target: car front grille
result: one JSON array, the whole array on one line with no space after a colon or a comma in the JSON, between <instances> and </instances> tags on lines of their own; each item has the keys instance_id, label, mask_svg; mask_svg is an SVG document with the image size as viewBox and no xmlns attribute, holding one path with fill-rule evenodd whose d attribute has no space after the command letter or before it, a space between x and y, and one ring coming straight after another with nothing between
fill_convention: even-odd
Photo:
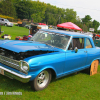
<instances>
[{"instance_id":1,"label":"car front grille","mask_svg":"<svg viewBox=\"0 0 100 100\"><path fill-rule=\"evenodd\" d=\"M18 70L20 70L19 61L15 60L12 59L7 57L3 56L0 55L0 63L4 64L10 67L14 68Z\"/></svg>"}]
</instances>

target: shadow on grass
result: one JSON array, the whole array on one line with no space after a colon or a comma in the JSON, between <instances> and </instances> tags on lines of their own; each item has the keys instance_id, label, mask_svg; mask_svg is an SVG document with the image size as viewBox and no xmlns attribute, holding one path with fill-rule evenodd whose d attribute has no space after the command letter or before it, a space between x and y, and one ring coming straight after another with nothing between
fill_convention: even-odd
<instances>
[{"instance_id":1,"label":"shadow on grass","mask_svg":"<svg viewBox=\"0 0 100 100\"><path fill-rule=\"evenodd\" d=\"M11 79L5 76L1 75L0 76L0 91L8 91L12 92L13 91L25 91L23 92L28 91L32 92L31 91L33 92L32 88L31 90L30 82L26 83L23 83L14 79ZM63 79L72 77L80 73L88 74L89 76L89 68L88 70L84 70L79 72L68 75L57 79L52 79L51 83L52 82L55 82L59 80L62 80Z\"/></svg>"},{"instance_id":2,"label":"shadow on grass","mask_svg":"<svg viewBox=\"0 0 100 100\"><path fill-rule=\"evenodd\" d=\"M0 91L11 91L9 92L16 91L21 91L19 90L28 91L32 91L31 86L30 88L30 83L29 82L27 83L23 83L14 79L11 79L5 76L1 75L0 76Z\"/></svg>"},{"instance_id":3,"label":"shadow on grass","mask_svg":"<svg viewBox=\"0 0 100 100\"><path fill-rule=\"evenodd\" d=\"M57 79L53 78L51 82L55 82L59 80L61 80L67 78L73 77L78 74L80 73L88 75L90 75L90 68L77 72L64 76Z\"/></svg>"}]
</instances>

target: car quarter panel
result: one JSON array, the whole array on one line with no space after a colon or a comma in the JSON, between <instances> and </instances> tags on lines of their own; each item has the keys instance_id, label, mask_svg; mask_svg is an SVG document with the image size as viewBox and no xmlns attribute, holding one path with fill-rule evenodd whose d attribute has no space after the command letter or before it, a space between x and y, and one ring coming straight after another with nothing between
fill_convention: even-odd
<instances>
[{"instance_id":1,"label":"car quarter panel","mask_svg":"<svg viewBox=\"0 0 100 100\"><path fill-rule=\"evenodd\" d=\"M100 57L100 48L88 48L86 49L87 51L87 57L88 55L87 59L87 63L85 64L90 65L91 65L91 64L93 61L98 59L99 61Z\"/></svg>"},{"instance_id":2,"label":"car quarter panel","mask_svg":"<svg viewBox=\"0 0 100 100\"><path fill-rule=\"evenodd\" d=\"M86 49L87 55L87 60L86 65L90 66L93 61L98 59L99 61L100 57L100 48L98 47L99 48L95 47L95 46L92 38L90 37L86 37L88 38L85 38L85 47L86 47L86 39L89 39L90 43L91 43L92 47L89 48L84 48Z\"/></svg>"}]
</instances>

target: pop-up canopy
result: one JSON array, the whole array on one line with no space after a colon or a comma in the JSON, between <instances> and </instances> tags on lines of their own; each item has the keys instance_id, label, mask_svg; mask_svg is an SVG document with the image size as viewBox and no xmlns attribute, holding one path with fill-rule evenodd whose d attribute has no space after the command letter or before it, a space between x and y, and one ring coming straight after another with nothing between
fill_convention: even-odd
<instances>
[{"instance_id":1,"label":"pop-up canopy","mask_svg":"<svg viewBox=\"0 0 100 100\"><path fill-rule=\"evenodd\" d=\"M40 25L47 25L44 23L37 23Z\"/></svg>"},{"instance_id":2,"label":"pop-up canopy","mask_svg":"<svg viewBox=\"0 0 100 100\"><path fill-rule=\"evenodd\" d=\"M71 22L65 22L67 23L58 24L57 27L61 28L65 28L70 29L82 31L82 29L73 23Z\"/></svg>"}]
</instances>

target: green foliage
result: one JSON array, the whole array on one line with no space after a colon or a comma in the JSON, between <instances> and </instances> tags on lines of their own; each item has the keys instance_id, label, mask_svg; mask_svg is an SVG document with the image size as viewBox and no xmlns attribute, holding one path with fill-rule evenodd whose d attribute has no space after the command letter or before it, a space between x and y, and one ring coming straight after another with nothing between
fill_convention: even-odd
<instances>
[{"instance_id":1,"label":"green foliage","mask_svg":"<svg viewBox=\"0 0 100 100\"><path fill-rule=\"evenodd\" d=\"M57 10L56 6L52 6L49 4L47 4L47 7L45 13L45 17L44 21L48 24L52 25L56 25L58 20L59 20L60 14L59 16L58 9Z\"/></svg>"},{"instance_id":2,"label":"green foliage","mask_svg":"<svg viewBox=\"0 0 100 100\"><path fill-rule=\"evenodd\" d=\"M85 24L91 21L91 19L92 19L90 15L86 15L83 19L82 17L82 22Z\"/></svg>"},{"instance_id":3,"label":"green foliage","mask_svg":"<svg viewBox=\"0 0 100 100\"><path fill-rule=\"evenodd\" d=\"M93 20L93 27L95 30L96 33L97 31L98 26L99 28L100 23L98 21L94 20Z\"/></svg>"},{"instance_id":4,"label":"green foliage","mask_svg":"<svg viewBox=\"0 0 100 100\"><path fill-rule=\"evenodd\" d=\"M58 8L55 6L53 6L49 4L47 4L46 13L45 12L45 17L44 21L47 23L51 24L52 25L56 25L60 23L71 21L71 22L75 22L76 20L76 12L72 10L74 9L68 9Z\"/></svg>"},{"instance_id":5,"label":"green foliage","mask_svg":"<svg viewBox=\"0 0 100 100\"><path fill-rule=\"evenodd\" d=\"M88 27L84 24L83 24L82 29L85 33L86 32L88 31Z\"/></svg>"},{"instance_id":6,"label":"green foliage","mask_svg":"<svg viewBox=\"0 0 100 100\"><path fill-rule=\"evenodd\" d=\"M32 5L30 1L25 1L27 0L21 1L20 0L15 2L15 6L17 14L17 18L22 19L30 19L31 17L32 11L31 6L32 8Z\"/></svg>"},{"instance_id":7,"label":"green foliage","mask_svg":"<svg viewBox=\"0 0 100 100\"><path fill-rule=\"evenodd\" d=\"M97 34L100 34L100 30L97 30Z\"/></svg>"},{"instance_id":8,"label":"green foliage","mask_svg":"<svg viewBox=\"0 0 100 100\"><path fill-rule=\"evenodd\" d=\"M18 18L23 19L27 19L25 18L32 19L33 19L33 22L43 22L47 24L56 25L59 23L67 22L68 21L75 22L76 20L76 13L77 12L73 11L73 9L68 9L58 8L55 6L49 5L51 4L45 4L44 2L36 1L30 1L32 2L28 1L24 0L26 1L17 0L19 1L14 0L14 2L17 4L15 4L17 15Z\"/></svg>"},{"instance_id":9,"label":"green foliage","mask_svg":"<svg viewBox=\"0 0 100 100\"><path fill-rule=\"evenodd\" d=\"M37 1L33 1L32 4L32 13L31 18L33 18L33 22L43 22L41 21L45 18L45 14L46 6L48 6L44 3Z\"/></svg>"},{"instance_id":10,"label":"green foliage","mask_svg":"<svg viewBox=\"0 0 100 100\"><path fill-rule=\"evenodd\" d=\"M89 31L89 28L94 28L96 30L93 32L97 32L97 30L100 25L100 23L99 22L95 20L91 21L91 19L92 19L90 15L87 15L83 18L82 19L83 28L82 28L84 32L85 29L86 32Z\"/></svg>"},{"instance_id":11,"label":"green foliage","mask_svg":"<svg viewBox=\"0 0 100 100\"><path fill-rule=\"evenodd\" d=\"M10 19L15 19L12 17L8 16L0 15L1 18Z\"/></svg>"},{"instance_id":12,"label":"green foliage","mask_svg":"<svg viewBox=\"0 0 100 100\"><path fill-rule=\"evenodd\" d=\"M49 3L47 4L43 2L38 1L40 0L35 1L31 0L0 0L0 15L10 16L11 17L21 19L27 19L32 20L33 18L33 22L42 23L42 22L47 24L49 25L53 25L57 26L55 25L66 22L72 22L79 26L81 28L86 32L89 31L89 28L94 28L96 33L99 26L99 21L98 23L95 19L92 23L92 19L90 15L86 15L84 18L80 19L77 15L76 11L72 10L74 9L69 9L66 7L68 9L60 8L59 8L55 6L49 4Z\"/></svg>"},{"instance_id":13,"label":"green foliage","mask_svg":"<svg viewBox=\"0 0 100 100\"><path fill-rule=\"evenodd\" d=\"M65 17L67 21L68 22L75 22L76 20L76 11L73 11L73 9L69 9L67 8L65 12L67 13L65 13L66 17Z\"/></svg>"},{"instance_id":14,"label":"green foliage","mask_svg":"<svg viewBox=\"0 0 100 100\"><path fill-rule=\"evenodd\" d=\"M0 9L0 14L13 17L15 18L16 17L16 13L15 8L13 4L13 0L2 0L2 2L0 2L0 6L1 4Z\"/></svg>"}]
</instances>

